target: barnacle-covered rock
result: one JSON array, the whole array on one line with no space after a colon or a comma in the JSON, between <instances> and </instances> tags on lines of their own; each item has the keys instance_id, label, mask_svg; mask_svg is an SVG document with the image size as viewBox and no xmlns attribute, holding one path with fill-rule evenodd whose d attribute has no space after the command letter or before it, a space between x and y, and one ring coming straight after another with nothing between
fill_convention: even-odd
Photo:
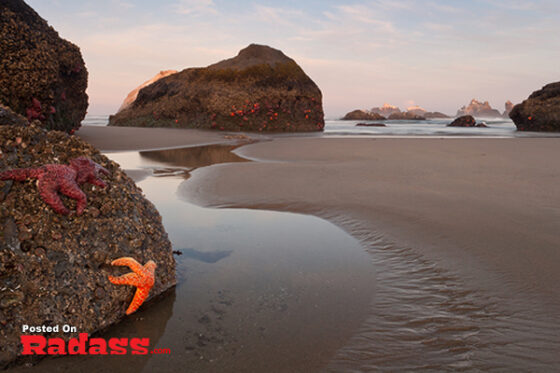
<instances>
[{"instance_id":1,"label":"barnacle-covered rock","mask_svg":"<svg viewBox=\"0 0 560 373\"><path fill-rule=\"evenodd\" d=\"M0 5L0 104L6 105L29 120L40 120L47 129L70 131L79 127L85 115L87 107L87 71L79 49L77 46L59 37L58 33L30 7L22 0L1 0Z\"/></svg>"},{"instance_id":2,"label":"barnacle-covered rock","mask_svg":"<svg viewBox=\"0 0 560 373\"><path fill-rule=\"evenodd\" d=\"M108 187L103 188L87 183L81 186L88 199L88 205L83 214L59 215L42 200L34 181L0 181L0 305L0 369L15 360L21 350L20 337L23 325L75 325L78 332L92 333L120 320L133 296L134 288L115 286L108 281L108 274L118 275L124 273L111 267L111 260L122 257L132 257L143 263L153 259L157 264L155 284L150 293L152 297L175 285L175 264L170 243L158 213L153 205L143 197L142 192L117 164L80 139L58 131L48 131L32 123L24 126L0 125L0 171L16 168L38 167L44 164L66 164L75 157L85 156L107 169L110 175L102 177ZM71 210L75 210L77 202L62 195L63 203ZM68 339L77 335L59 332L50 336Z\"/></svg>"},{"instance_id":3,"label":"barnacle-covered rock","mask_svg":"<svg viewBox=\"0 0 560 373\"><path fill-rule=\"evenodd\" d=\"M280 51L267 46L251 44L239 52L236 57L222 61L204 68L189 68L162 78L140 90L135 100L116 114L110 117L109 125L120 126L206 128L233 131L275 131L280 132L303 131L321 131L324 126L324 117L321 92L315 83L310 79L296 62Z\"/></svg>"}]
</instances>

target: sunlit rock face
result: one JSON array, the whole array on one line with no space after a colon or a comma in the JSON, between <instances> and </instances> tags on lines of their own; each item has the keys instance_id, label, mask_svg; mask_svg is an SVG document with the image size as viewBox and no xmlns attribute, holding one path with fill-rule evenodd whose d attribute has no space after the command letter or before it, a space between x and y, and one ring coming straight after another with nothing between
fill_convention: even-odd
<instances>
[{"instance_id":1,"label":"sunlit rock face","mask_svg":"<svg viewBox=\"0 0 560 373\"><path fill-rule=\"evenodd\" d=\"M140 85L129 93L121 105L118 111L119 112L129 107L136 99L139 91L143 88L165 77L178 72L175 70L164 70L166 71L161 71L153 77Z\"/></svg>"}]
</instances>

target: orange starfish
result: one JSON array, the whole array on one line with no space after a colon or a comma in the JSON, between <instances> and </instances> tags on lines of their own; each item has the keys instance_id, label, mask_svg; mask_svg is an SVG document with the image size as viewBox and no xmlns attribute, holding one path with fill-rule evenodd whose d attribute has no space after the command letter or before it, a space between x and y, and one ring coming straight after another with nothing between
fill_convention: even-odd
<instances>
[{"instance_id":1,"label":"orange starfish","mask_svg":"<svg viewBox=\"0 0 560 373\"><path fill-rule=\"evenodd\" d=\"M133 258L129 257L123 257L112 261L111 265L120 266L127 266L131 268L133 272L122 275L118 277L108 276L110 282L117 285L129 285L136 286L137 290L131 303L125 313L129 315L136 311L147 298L152 287L153 287L155 280L155 270L157 266L155 262L151 260L149 261L143 266Z\"/></svg>"}]
</instances>

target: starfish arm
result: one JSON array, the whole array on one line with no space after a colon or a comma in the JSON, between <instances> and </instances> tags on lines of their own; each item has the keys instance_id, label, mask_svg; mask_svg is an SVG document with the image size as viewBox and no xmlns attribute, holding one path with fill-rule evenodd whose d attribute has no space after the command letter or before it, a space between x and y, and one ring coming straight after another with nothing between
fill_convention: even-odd
<instances>
[{"instance_id":1,"label":"starfish arm","mask_svg":"<svg viewBox=\"0 0 560 373\"><path fill-rule=\"evenodd\" d=\"M144 267L138 262L134 259L130 257L123 257L112 261L111 265L122 266L128 266L133 272L138 273L143 273L144 271Z\"/></svg>"},{"instance_id":2,"label":"starfish arm","mask_svg":"<svg viewBox=\"0 0 560 373\"><path fill-rule=\"evenodd\" d=\"M126 311L126 314L129 315L135 312L143 303L147 298L149 294L150 289L146 287L138 287L136 291L132 301Z\"/></svg>"},{"instance_id":3,"label":"starfish arm","mask_svg":"<svg viewBox=\"0 0 560 373\"><path fill-rule=\"evenodd\" d=\"M77 201L76 211L77 215L81 215L87 205L87 198L85 194L73 180L63 180L60 185L59 189L61 193Z\"/></svg>"},{"instance_id":4,"label":"starfish arm","mask_svg":"<svg viewBox=\"0 0 560 373\"><path fill-rule=\"evenodd\" d=\"M37 169L29 168L25 168L23 169L18 169L8 170L0 173L0 180L7 180L24 181L30 178L35 179L39 177L41 172Z\"/></svg>"},{"instance_id":5,"label":"starfish arm","mask_svg":"<svg viewBox=\"0 0 560 373\"><path fill-rule=\"evenodd\" d=\"M101 188L105 188L107 186L105 182L100 179L96 178L95 176L91 176L88 181L90 184L95 185Z\"/></svg>"},{"instance_id":6,"label":"starfish arm","mask_svg":"<svg viewBox=\"0 0 560 373\"><path fill-rule=\"evenodd\" d=\"M109 275L108 278L111 283L118 285L127 285L136 286L140 284L141 282L141 277L136 274L131 272L120 276L116 277Z\"/></svg>"},{"instance_id":7,"label":"starfish arm","mask_svg":"<svg viewBox=\"0 0 560 373\"><path fill-rule=\"evenodd\" d=\"M65 207L57 193L57 185L40 177L38 185L39 193L45 203L52 207L54 211L60 214L64 215L68 215L70 211Z\"/></svg>"}]
</instances>

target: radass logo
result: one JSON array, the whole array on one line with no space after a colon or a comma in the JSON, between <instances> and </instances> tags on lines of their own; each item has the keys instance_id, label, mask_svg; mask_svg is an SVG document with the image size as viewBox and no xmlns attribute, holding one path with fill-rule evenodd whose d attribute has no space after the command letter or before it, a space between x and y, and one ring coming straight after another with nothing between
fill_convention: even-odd
<instances>
[{"instance_id":1,"label":"radass logo","mask_svg":"<svg viewBox=\"0 0 560 373\"><path fill-rule=\"evenodd\" d=\"M78 338L72 338L67 342L61 338L48 338L38 335L21 335L21 341L23 348L22 354L25 355L114 355L124 355L128 353L135 355L143 355L148 354L149 350L150 338L110 338L108 341L102 338L89 338L88 333L80 333Z\"/></svg>"}]
</instances>

